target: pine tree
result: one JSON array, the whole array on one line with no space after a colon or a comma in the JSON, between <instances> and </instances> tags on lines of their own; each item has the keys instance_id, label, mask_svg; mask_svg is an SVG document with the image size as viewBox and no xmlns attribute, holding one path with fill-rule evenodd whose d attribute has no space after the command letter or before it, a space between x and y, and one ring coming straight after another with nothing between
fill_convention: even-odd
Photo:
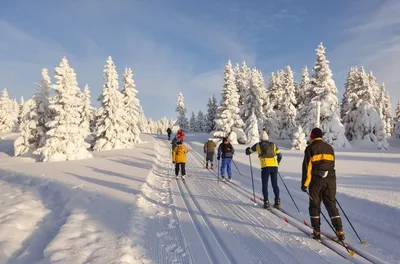
<instances>
[{"instance_id":1,"label":"pine tree","mask_svg":"<svg viewBox=\"0 0 400 264\"><path fill-rule=\"evenodd\" d=\"M295 106L297 102L296 101L295 93L296 89L294 83L294 75L292 71L290 66L287 66L284 76L283 83L283 87L284 93L280 107L280 109L282 116L280 124L281 125L280 130L280 138L284 140L291 139L296 129L296 119L297 111Z\"/></svg>"},{"instance_id":2,"label":"pine tree","mask_svg":"<svg viewBox=\"0 0 400 264\"><path fill-rule=\"evenodd\" d=\"M248 88L249 90L249 85L251 73L251 71L247 66L245 61L244 60L240 69L237 69L236 81L236 85L238 90L239 98L239 103L240 115L242 118L242 120L246 120L246 118L244 115L244 109L246 108L245 99ZM238 64L236 68L239 68Z\"/></svg>"},{"instance_id":3,"label":"pine tree","mask_svg":"<svg viewBox=\"0 0 400 264\"><path fill-rule=\"evenodd\" d=\"M236 134L238 141L243 144L246 142L245 135L243 129L244 124L242 120L239 115L239 109L238 104L239 96L237 92L237 89L230 59L225 67L224 80L224 85L221 92L221 103L217 111L216 124L216 128L213 134L213 136L218 138L230 136L232 132Z\"/></svg>"},{"instance_id":4,"label":"pine tree","mask_svg":"<svg viewBox=\"0 0 400 264\"><path fill-rule=\"evenodd\" d=\"M246 122L246 128L245 132L247 137L247 144L254 144L258 142L260 138L259 131L258 119L254 112L249 116L249 117Z\"/></svg>"},{"instance_id":5,"label":"pine tree","mask_svg":"<svg viewBox=\"0 0 400 264\"><path fill-rule=\"evenodd\" d=\"M215 130L215 121L218 107L217 102L217 101L214 95L211 95L213 96L209 98L207 106L207 115L206 119L207 125L207 130L204 131L210 133L210 132Z\"/></svg>"},{"instance_id":6,"label":"pine tree","mask_svg":"<svg viewBox=\"0 0 400 264\"><path fill-rule=\"evenodd\" d=\"M118 89L118 76L114 62L109 56L103 70L104 74L105 83L103 87L102 93L98 99L101 104L101 106L98 111L96 120L96 135L93 148L95 151L118 149L129 147L129 143L127 139L127 124L125 120L124 98L122 94Z\"/></svg>"},{"instance_id":7,"label":"pine tree","mask_svg":"<svg viewBox=\"0 0 400 264\"><path fill-rule=\"evenodd\" d=\"M9 97L8 93L6 89L5 88L2 92L0 100L0 132L10 132L15 131L17 126L16 122L13 102Z\"/></svg>"},{"instance_id":8,"label":"pine tree","mask_svg":"<svg viewBox=\"0 0 400 264\"><path fill-rule=\"evenodd\" d=\"M126 68L124 73L123 80L123 87L122 92L124 101L125 117L125 121L127 125L127 139L130 144L132 144L140 142L140 130L138 126L138 111L139 101L136 96L138 92L136 89L135 84L133 78L133 74L131 68Z\"/></svg>"},{"instance_id":9,"label":"pine tree","mask_svg":"<svg viewBox=\"0 0 400 264\"><path fill-rule=\"evenodd\" d=\"M138 127L141 133L150 133L148 123L144 113L144 111L141 105L139 105L138 110Z\"/></svg>"},{"instance_id":10,"label":"pine tree","mask_svg":"<svg viewBox=\"0 0 400 264\"><path fill-rule=\"evenodd\" d=\"M196 126L196 117L194 112L192 110L191 115L191 117L189 121L189 130L193 132L198 132Z\"/></svg>"},{"instance_id":11,"label":"pine tree","mask_svg":"<svg viewBox=\"0 0 400 264\"><path fill-rule=\"evenodd\" d=\"M340 116L342 120L348 113L351 102L349 99L350 99L350 95L355 92L355 88L358 76L358 68L352 67L349 70L345 85L345 89L340 106Z\"/></svg>"},{"instance_id":12,"label":"pine tree","mask_svg":"<svg viewBox=\"0 0 400 264\"><path fill-rule=\"evenodd\" d=\"M321 129L324 133L324 138L328 143L337 147L350 147L350 145L344 134L345 133L345 129L339 118L339 107L337 95L338 91L332 78L332 73L329 66L329 62L326 58L325 53L325 48L321 42L316 50L317 59L313 68L314 73L311 79L309 87L306 94L307 99L305 100L307 104L300 110L299 115L300 124L306 134L309 134L312 128L316 125L315 116L317 107L316 103L321 101L320 121Z\"/></svg>"},{"instance_id":13,"label":"pine tree","mask_svg":"<svg viewBox=\"0 0 400 264\"><path fill-rule=\"evenodd\" d=\"M18 110L18 127L21 123L21 122L23 114L23 109L25 102L24 98L25 97L21 96Z\"/></svg>"},{"instance_id":14,"label":"pine tree","mask_svg":"<svg viewBox=\"0 0 400 264\"><path fill-rule=\"evenodd\" d=\"M390 97L387 90L386 89L384 84L382 84L381 88L383 95L384 93L383 100L383 111L382 111L385 128L385 130L387 137L391 137L393 130L392 132L393 127L392 122L392 114L391 116L392 109L390 99Z\"/></svg>"},{"instance_id":15,"label":"pine tree","mask_svg":"<svg viewBox=\"0 0 400 264\"><path fill-rule=\"evenodd\" d=\"M91 131L93 131L94 122L93 108L91 105L91 98L89 86L86 84L84 88L82 95L81 93L83 103L82 120L82 127L86 129L89 135Z\"/></svg>"},{"instance_id":16,"label":"pine tree","mask_svg":"<svg viewBox=\"0 0 400 264\"><path fill-rule=\"evenodd\" d=\"M41 154L42 161L64 161L68 160L85 159L93 156L86 150L90 145L85 142L85 139L88 135L88 129L81 127L82 119L83 101L79 97L81 93L79 89L75 72L69 65L67 59L63 57L58 68L57 66L54 73L55 75L56 83L54 87L56 94L52 99L49 108L54 114L51 120L45 125L50 129L46 132L47 138L45 144L42 148L37 149L37 153Z\"/></svg>"},{"instance_id":17,"label":"pine tree","mask_svg":"<svg viewBox=\"0 0 400 264\"><path fill-rule=\"evenodd\" d=\"M253 118L252 115L254 114L257 120L257 124L262 128L262 123L265 117L263 110L263 89L264 89L262 81L262 77L261 73L255 68L250 71L250 79L249 86L246 92L244 100L244 106L242 110L243 115L245 122L245 131L249 130L249 126L253 126L255 122L249 120Z\"/></svg>"},{"instance_id":18,"label":"pine tree","mask_svg":"<svg viewBox=\"0 0 400 264\"><path fill-rule=\"evenodd\" d=\"M43 147L46 141L49 128L47 125L54 117L53 111L49 108L50 102L50 98L51 80L49 76L47 68L43 68L41 74L41 83L37 84L38 88L37 92L35 93L34 98L37 108L36 110L38 118L37 130L39 137L38 148Z\"/></svg>"},{"instance_id":19,"label":"pine tree","mask_svg":"<svg viewBox=\"0 0 400 264\"><path fill-rule=\"evenodd\" d=\"M203 113L201 110L199 110L196 119L196 131L201 132L206 132L208 128L207 125L204 114Z\"/></svg>"},{"instance_id":20,"label":"pine tree","mask_svg":"<svg viewBox=\"0 0 400 264\"><path fill-rule=\"evenodd\" d=\"M184 102L184 98L182 93L180 92L178 96L178 99L176 107L176 111L178 114L177 124L180 128L181 129L185 131L186 129L187 131L189 127L189 123L187 118L186 117L187 110L186 109Z\"/></svg>"},{"instance_id":21,"label":"pine tree","mask_svg":"<svg viewBox=\"0 0 400 264\"><path fill-rule=\"evenodd\" d=\"M395 120L396 122L400 120L400 101L398 101L395 113Z\"/></svg>"},{"instance_id":22,"label":"pine tree","mask_svg":"<svg viewBox=\"0 0 400 264\"><path fill-rule=\"evenodd\" d=\"M276 76L274 72L272 72L270 76L269 81L268 89L263 91L263 111L265 118L263 124L263 128L268 134L270 138L278 139L279 137L279 128L280 120L278 120L278 117L275 111L275 106L274 102L275 96L274 94L276 90Z\"/></svg>"},{"instance_id":23,"label":"pine tree","mask_svg":"<svg viewBox=\"0 0 400 264\"><path fill-rule=\"evenodd\" d=\"M14 156L19 156L30 151L34 151L37 147L39 140L39 136L37 132L38 117L37 114L37 107L34 99L30 99L23 104L20 122L21 122L19 128L20 132L20 136L14 141Z\"/></svg>"},{"instance_id":24,"label":"pine tree","mask_svg":"<svg viewBox=\"0 0 400 264\"><path fill-rule=\"evenodd\" d=\"M297 90L297 97L296 95L297 101L297 109L301 109L305 104L306 94L306 92L309 86L310 82L309 74L307 66L302 70L301 81L299 88Z\"/></svg>"}]
</instances>

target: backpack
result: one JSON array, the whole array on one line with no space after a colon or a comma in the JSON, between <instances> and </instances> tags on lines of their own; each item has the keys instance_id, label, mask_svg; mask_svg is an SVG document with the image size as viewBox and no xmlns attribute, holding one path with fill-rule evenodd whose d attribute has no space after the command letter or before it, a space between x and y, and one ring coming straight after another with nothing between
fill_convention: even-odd
<instances>
[{"instance_id":1,"label":"backpack","mask_svg":"<svg viewBox=\"0 0 400 264\"><path fill-rule=\"evenodd\" d=\"M271 142L260 142L259 145L261 150L261 154L260 157L267 158L274 158L276 154L275 153L275 144Z\"/></svg>"}]
</instances>

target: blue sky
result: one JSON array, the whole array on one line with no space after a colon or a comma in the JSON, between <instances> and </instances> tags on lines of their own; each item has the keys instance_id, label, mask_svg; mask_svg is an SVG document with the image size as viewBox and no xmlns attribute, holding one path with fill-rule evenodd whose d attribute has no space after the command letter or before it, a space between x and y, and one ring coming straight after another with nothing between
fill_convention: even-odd
<instances>
[{"instance_id":1,"label":"blue sky","mask_svg":"<svg viewBox=\"0 0 400 264\"><path fill-rule=\"evenodd\" d=\"M255 66L262 70L267 80L270 73L291 64L298 80L301 69L306 65L311 69L315 59L315 49L321 40L325 45L337 85L341 93L348 68L353 65L363 65L374 72L379 82L385 82L394 103L400 99L400 29L400 0L342 0L328 1L306 0L212 0L194 1L172 0L43 0L31 1L0 1L0 88L7 88L11 97L30 97L36 90L35 83L39 81L41 68L47 67L51 73L64 55L77 72L80 87L89 84L95 106L103 84L102 72L107 56L111 55L121 76L125 67L132 67L140 99L147 116L158 119L164 116L173 117L178 93L183 92L188 111L204 109L208 98L213 93L219 97L223 79L223 68L229 58L235 63L245 60L249 66Z\"/></svg>"}]
</instances>

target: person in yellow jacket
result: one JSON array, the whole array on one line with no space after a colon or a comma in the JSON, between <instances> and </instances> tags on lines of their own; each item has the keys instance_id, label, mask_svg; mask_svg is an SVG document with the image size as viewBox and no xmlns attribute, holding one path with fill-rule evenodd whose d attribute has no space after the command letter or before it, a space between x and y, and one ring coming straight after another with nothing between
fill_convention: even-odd
<instances>
[{"instance_id":1,"label":"person in yellow jacket","mask_svg":"<svg viewBox=\"0 0 400 264\"><path fill-rule=\"evenodd\" d=\"M185 166L186 164L186 154L188 151L188 149L183 145L181 141L178 141L176 145L173 149L172 156L172 161L175 165L175 172L176 178L178 178L179 172L180 170L182 179L184 179L186 174Z\"/></svg>"},{"instance_id":2,"label":"person in yellow jacket","mask_svg":"<svg viewBox=\"0 0 400 264\"><path fill-rule=\"evenodd\" d=\"M278 166L282 158L282 154L276 144L270 141L267 133L263 130L261 141L257 143L250 148L246 148L246 155L250 155L252 153L257 152L260 160L261 166L262 190L264 199L264 208L269 210L270 206L268 196L268 180L270 176L275 198L274 208L280 209L280 203L278 181Z\"/></svg>"}]
</instances>

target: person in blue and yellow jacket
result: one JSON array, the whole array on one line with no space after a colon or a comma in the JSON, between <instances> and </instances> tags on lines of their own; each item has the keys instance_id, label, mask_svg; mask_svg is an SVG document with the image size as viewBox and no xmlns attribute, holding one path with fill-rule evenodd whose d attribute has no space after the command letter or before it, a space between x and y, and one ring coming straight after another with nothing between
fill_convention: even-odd
<instances>
[{"instance_id":1,"label":"person in blue and yellow jacket","mask_svg":"<svg viewBox=\"0 0 400 264\"><path fill-rule=\"evenodd\" d=\"M250 148L246 148L246 155L250 155L252 153L257 152L260 160L261 166L262 190L264 199L264 208L269 210L270 204L268 198L268 180L270 176L275 198L274 208L280 209L280 203L278 181L278 166L282 158L282 155L279 149L275 143L269 141L269 137L267 133L263 131L260 142L254 145Z\"/></svg>"},{"instance_id":2,"label":"person in blue and yellow jacket","mask_svg":"<svg viewBox=\"0 0 400 264\"><path fill-rule=\"evenodd\" d=\"M184 179L186 174L185 166L186 162L186 153L188 152L187 148L183 145L181 141L178 141L173 149L172 154L172 161L175 165L175 172L176 178L178 178L179 172L180 170L182 179Z\"/></svg>"}]
</instances>

